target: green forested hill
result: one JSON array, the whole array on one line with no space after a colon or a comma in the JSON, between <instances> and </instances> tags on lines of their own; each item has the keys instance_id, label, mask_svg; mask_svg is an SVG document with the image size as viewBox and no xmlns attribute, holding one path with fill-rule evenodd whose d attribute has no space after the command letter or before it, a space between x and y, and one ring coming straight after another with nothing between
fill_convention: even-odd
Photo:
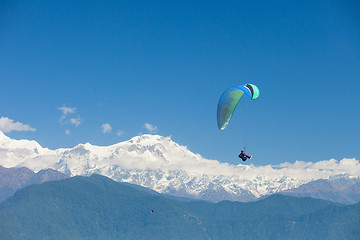
<instances>
[{"instance_id":1,"label":"green forested hill","mask_svg":"<svg viewBox=\"0 0 360 240\"><path fill-rule=\"evenodd\" d=\"M330 202L308 198L298 198L279 195L275 195L257 202L245 203L224 201L217 204L203 201L185 201L168 198L150 191L145 191L127 184L115 182L105 177L95 175L91 177L76 177L54 182L49 182L38 185L33 185L19 191L0 205L0 239L95 239L249 239L359 239L360 220L360 209L359 204L348 206L340 206Z\"/></svg>"}]
</instances>

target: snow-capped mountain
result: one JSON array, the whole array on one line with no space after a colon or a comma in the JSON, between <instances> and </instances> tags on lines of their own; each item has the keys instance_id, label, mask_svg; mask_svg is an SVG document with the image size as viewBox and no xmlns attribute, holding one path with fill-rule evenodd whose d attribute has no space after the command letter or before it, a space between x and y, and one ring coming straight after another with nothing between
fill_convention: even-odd
<instances>
[{"instance_id":1,"label":"snow-capped mountain","mask_svg":"<svg viewBox=\"0 0 360 240\"><path fill-rule=\"evenodd\" d=\"M321 161L316 163L306 162L285 163L274 166L234 165L206 159L199 154L195 154L188 150L186 146L182 146L172 141L170 137L164 137L157 135L141 135L124 142L109 146L94 146L89 143L77 145L73 148L52 150L42 147L35 141L10 139L0 131L0 165L7 167L26 167L34 171L51 168L72 176L79 175L89 176L95 173L109 177L117 181L127 182L143 186L159 192L174 195L214 201L227 200L249 201L254 200L262 196L299 187L303 184L319 179L327 179L332 176L345 175L349 178L358 178L360 174L360 165L358 160L350 159Z\"/></svg>"}]
</instances>

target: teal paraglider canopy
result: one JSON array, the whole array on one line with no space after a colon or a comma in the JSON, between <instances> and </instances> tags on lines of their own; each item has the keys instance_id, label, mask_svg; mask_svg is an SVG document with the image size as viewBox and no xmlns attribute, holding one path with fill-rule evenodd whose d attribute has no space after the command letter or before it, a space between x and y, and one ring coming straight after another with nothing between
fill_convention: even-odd
<instances>
[{"instance_id":1,"label":"teal paraglider canopy","mask_svg":"<svg viewBox=\"0 0 360 240\"><path fill-rule=\"evenodd\" d=\"M243 84L245 85L240 85L232 87L226 90L222 95L218 103L217 114L217 120L218 126L220 130L224 130L227 126L229 123L235 109L240 100L245 93L251 100L254 100L258 98L260 94L258 87L252 84Z\"/></svg>"}]
</instances>

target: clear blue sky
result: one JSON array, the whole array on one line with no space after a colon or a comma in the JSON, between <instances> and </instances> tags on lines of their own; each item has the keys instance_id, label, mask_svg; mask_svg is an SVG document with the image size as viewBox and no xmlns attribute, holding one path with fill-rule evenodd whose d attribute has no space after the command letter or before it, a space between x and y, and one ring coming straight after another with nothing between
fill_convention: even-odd
<instances>
[{"instance_id":1,"label":"clear blue sky","mask_svg":"<svg viewBox=\"0 0 360 240\"><path fill-rule=\"evenodd\" d=\"M89 142L96 145L107 145L126 140L141 133L148 133L143 124L148 123L157 128L157 134L171 137L174 141L207 158L232 163L238 163L237 155L245 143L249 153L255 156L252 162L257 165L276 164L283 162L327 160L331 158L360 157L360 3L354 0L294 1L89 1L60 0L50 1L22 1L2 0L0 6L0 116L31 126L37 131L12 131L6 134L10 137L32 139L49 148L72 147L79 143ZM218 131L216 121L217 100L226 88L245 83L254 83L261 91L260 99L251 102L247 99L240 103L227 129ZM60 107L77 108L63 119ZM100 126L108 122L113 130L104 134ZM124 134L117 136L119 129Z\"/></svg>"}]
</instances>

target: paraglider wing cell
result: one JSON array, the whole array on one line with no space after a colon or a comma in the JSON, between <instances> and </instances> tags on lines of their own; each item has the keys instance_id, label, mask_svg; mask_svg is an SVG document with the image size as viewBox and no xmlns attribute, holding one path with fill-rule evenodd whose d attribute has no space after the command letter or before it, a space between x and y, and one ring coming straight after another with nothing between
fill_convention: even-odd
<instances>
[{"instance_id":1,"label":"paraglider wing cell","mask_svg":"<svg viewBox=\"0 0 360 240\"><path fill-rule=\"evenodd\" d=\"M257 86L256 86L252 84L247 84L246 86L249 88L252 94L251 97L252 100L254 100L258 98L260 94L260 92Z\"/></svg>"}]
</instances>

